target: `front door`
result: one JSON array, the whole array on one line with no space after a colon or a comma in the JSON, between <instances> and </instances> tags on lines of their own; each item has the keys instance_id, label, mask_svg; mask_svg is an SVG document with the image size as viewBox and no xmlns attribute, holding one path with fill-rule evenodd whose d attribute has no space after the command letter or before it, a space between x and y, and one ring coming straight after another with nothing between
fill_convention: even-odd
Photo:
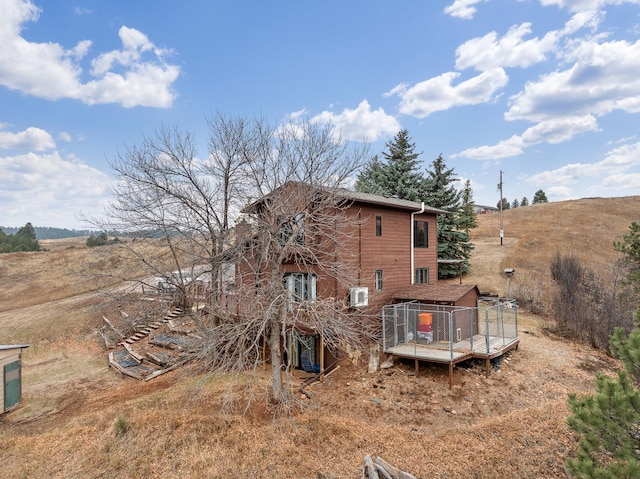
<instances>
[{"instance_id":1,"label":"front door","mask_svg":"<svg viewBox=\"0 0 640 479\"><path fill-rule=\"evenodd\" d=\"M21 393L20 362L21 361L15 361L4 366L4 410L10 409L19 404Z\"/></svg>"}]
</instances>

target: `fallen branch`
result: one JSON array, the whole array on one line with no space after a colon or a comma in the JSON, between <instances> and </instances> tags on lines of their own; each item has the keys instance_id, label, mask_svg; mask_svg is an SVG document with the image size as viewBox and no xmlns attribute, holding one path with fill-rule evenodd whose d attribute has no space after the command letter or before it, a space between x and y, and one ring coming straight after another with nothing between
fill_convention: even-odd
<instances>
[{"instance_id":1,"label":"fallen branch","mask_svg":"<svg viewBox=\"0 0 640 479\"><path fill-rule=\"evenodd\" d=\"M115 327L107 317L103 315L102 317L103 319L118 336L122 339L126 338L125 337L125 336L119 329Z\"/></svg>"}]
</instances>

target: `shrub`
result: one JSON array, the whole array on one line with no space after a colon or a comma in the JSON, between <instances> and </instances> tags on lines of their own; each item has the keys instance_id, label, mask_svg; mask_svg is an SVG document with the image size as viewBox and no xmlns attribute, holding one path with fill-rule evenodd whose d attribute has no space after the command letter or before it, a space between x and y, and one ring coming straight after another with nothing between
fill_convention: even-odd
<instances>
[{"instance_id":1,"label":"shrub","mask_svg":"<svg viewBox=\"0 0 640 479\"><path fill-rule=\"evenodd\" d=\"M123 416L119 414L115 421L114 425L114 429L116 434L116 436L122 436L127 433L130 429L130 424L128 420Z\"/></svg>"}]
</instances>

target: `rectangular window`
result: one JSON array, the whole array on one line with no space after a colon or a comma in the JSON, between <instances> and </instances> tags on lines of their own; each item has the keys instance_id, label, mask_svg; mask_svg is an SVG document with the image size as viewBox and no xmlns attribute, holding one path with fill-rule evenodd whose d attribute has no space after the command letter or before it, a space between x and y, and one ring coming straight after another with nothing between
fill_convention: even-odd
<instances>
[{"instance_id":1,"label":"rectangular window","mask_svg":"<svg viewBox=\"0 0 640 479\"><path fill-rule=\"evenodd\" d=\"M277 217L278 235L279 242L282 247L289 243L293 239L294 242L303 246L305 240L304 233L304 223L305 213L299 213L295 215L280 215Z\"/></svg>"},{"instance_id":2,"label":"rectangular window","mask_svg":"<svg viewBox=\"0 0 640 479\"><path fill-rule=\"evenodd\" d=\"M303 273L285 273L283 277L284 288L285 287L289 294L290 301L294 302L311 301L316 300L317 278L315 274Z\"/></svg>"},{"instance_id":3,"label":"rectangular window","mask_svg":"<svg viewBox=\"0 0 640 479\"><path fill-rule=\"evenodd\" d=\"M382 217L380 216L376 216L376 236L382 236Z\"/></svg>"},{"instance_id":4,"label":"rectangular window","mask_svg":"<svg viewBox=\"0 0 640 479\"><path fill-rule=\"evenodd\" d=\"M381 270L376 270L375 275L375 289L379 291L383 289L383 271Z\"/></svg>"},{"instance_id":5,"label":"rectangular window","mask_svg":"<svg viewBox=\"0 0 640 479\"><path fill-rule=\"evenodd\" d=\"M424 221L414 221L414 247L418 248L428 248L428 222Z\"/></svg>"},{"instance_id":6,"label":"rectangular window","mask_svg":"<svg viewBox=\"0 0 640 479\"><path fill-rule=\"evenodd\" d=\"M415 273L415 283L418 284L428 284L429 282L429 268L416 268Z\"/></svg>"}]
</instances>

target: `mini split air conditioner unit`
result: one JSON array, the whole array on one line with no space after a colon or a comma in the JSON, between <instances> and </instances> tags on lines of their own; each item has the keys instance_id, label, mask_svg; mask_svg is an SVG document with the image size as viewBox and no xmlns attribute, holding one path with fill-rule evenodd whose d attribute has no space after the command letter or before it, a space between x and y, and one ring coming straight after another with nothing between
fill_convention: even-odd
<instances>
[{"instance_id":1,"label":"mini split air conditioner unit","mask_svg":"<svg viewBox=\"0 0 640 479\"><path fill-rule=\"evenodd\" d=\"M368 306L368 287L353 287L350 291L350 307L363 307Z\"/></svg>"}]
</instances>

